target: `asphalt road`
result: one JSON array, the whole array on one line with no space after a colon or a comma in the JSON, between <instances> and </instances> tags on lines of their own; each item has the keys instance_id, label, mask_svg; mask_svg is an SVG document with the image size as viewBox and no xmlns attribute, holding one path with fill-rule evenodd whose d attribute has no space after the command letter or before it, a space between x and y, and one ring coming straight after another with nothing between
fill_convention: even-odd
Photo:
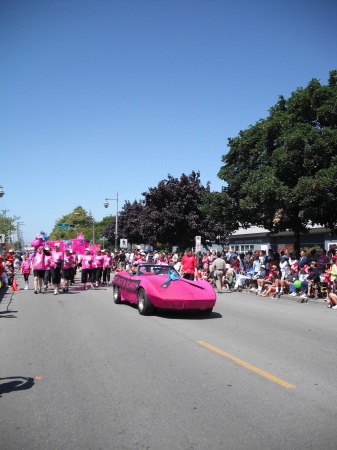
<instances>
[{"instance_id":1,"label":"asphalt road","mask_svg":"<svg viewBox=\"0 0 337 450\"><path fill-rule=\"evenodd\" d=\"M31 291L7 292L0 304L0 341L1 345L0 374L0 450L135 449L181 449L185 450L226 449L337 449L337 396L336 367L337 312L317 303L299 304L285 297L278 300L240 293L220 293L212 315L206 318L193 314L160 313L147 317L140 316L136 308L129 305L114 305L110 288L84 292L75 286L70 293L53 296L51 292L36 295Z\"/></svg>"}]
</instances>

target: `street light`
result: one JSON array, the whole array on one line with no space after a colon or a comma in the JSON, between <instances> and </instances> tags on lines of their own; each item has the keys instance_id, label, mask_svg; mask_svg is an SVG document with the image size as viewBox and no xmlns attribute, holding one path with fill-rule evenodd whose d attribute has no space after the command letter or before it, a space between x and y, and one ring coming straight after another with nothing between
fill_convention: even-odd
<instances>
[{"instance_id":1,"label":"street light","mask_svg":"<svg viewBox=\"0 0 337 450\"><path fill-rule=\"evenodd\" d=\"M116 215L115 234L115 251L117 251L118 233L118 191L117 194L116 198L105 198L105 200L103 204L105 208L108 208L109 206L109 200L117 201L116 202Z\"/></svg>"},{"instance_id":2,"label":"street light","mask_svg":"<svg viewBox=\"0 0 337 450\"><path fill-rule=\"evenodd\" d=\"M5 194L3 187L4 186L0 186L0 198L4 196L3 195Z\"/></svg>"}]
</instances>

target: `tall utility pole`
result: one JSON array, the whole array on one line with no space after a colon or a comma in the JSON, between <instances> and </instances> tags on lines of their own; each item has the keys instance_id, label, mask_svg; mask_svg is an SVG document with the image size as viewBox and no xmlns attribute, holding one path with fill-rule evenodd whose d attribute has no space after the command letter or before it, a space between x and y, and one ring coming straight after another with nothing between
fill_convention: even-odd
<instances>
[{"instance_id":1,"label":"tall utility pole","mask_svg":"<svg viewBox=\"0 0 337 450\"><path fill-rule=\"evenodd\" d=\"M94 246L95 244L95 223L93 215L90 209L89 214L90 218L91 216L92 224L92 242Z\"/></svg>"},{"instance_id":2,"label":"tall utility pole","mask_svg":"<svg viewBox=\"0 0 337 450\"><path fill-rule=\"evenodd\" d=\"M22 222L17 222L17 237L18 243L20 246L20 248L24 245L22 233L20 226L22 225L26 225Z\"/></svg>"},{"instance_id":3,"label":"tall utility pole","mask_svg":"<svg viewBox=\"0 0 337 450\"><path fill-rule=\"evenodd\" d=\"M6 213L10 211L11 210L5 209L3 210L1 210L3 214L4 218L6 218Z\"/></svg>"}]
</instances>

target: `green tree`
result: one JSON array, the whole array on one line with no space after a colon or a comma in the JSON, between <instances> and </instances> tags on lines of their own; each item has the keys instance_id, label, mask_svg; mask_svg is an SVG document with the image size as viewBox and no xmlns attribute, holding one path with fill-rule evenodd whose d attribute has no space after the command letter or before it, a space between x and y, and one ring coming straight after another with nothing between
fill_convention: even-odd
<instances>
[{"instance_id":1,"label":"green tree","mask_svg":"<svg viewBox=\"0 0 337 450\"><path fill-rule=\"evenodd\" d=\"M99 236L99 230L94 219L90 213L80 206L77 206L72 212L67 214L56 220L54 227L50 235L50 240L67 240L76 238L79 233L82 232L86 241L89 242L93 240L93 236ZM70 230L59 230L57 225L61 223L64 224L70 224ZM95 239L95 243L97 243L96 238Z\"/></svg>"},{"instance_id":2,"label":"green tree","mask_svg":"<svg viewBox=\"0 0 337 450\"><path fill-rule=\"evenodd\" d=\"M316 79L311 80L306 88L298 88L287 101L281 95L277 104L270 109L268 117L259 121L245 131L241 131L237 137L228 140L229 152L221 158L224 164L219 171L219 178L225 181L226 185L223 189L223 195L233 203L235 213L231 222L228 213L225 217L230 228L237 223L244 227L251 225L262 226L273 233L289 229L294 232L294 246L297 253L300 248L300 237L302 233L307 233L310 225L319 224L336 231L337 215L337 208L333 207L337 184L337 71L331 71L328 85L324 86Z\"/></svg>"},{"instance_id":3,"label":"green tree","mask_svg":"<svg viewBox=\"0 0 337 450\"><path fill-rule=\"evenodd\" d=\"M189 246L195 246L195 236L201 236L204 243L212 234L216 236L216 232L210 231L209 221L200 207L203 201L203 195L210 190L209 183L205 188L200 181L200 173L192 171L190 175L181 174L180 179L168 175L168 178L159 182L156 188L150 188L148 192L143 193L144 199L144 205L141 216L140 225L140 232L147 242L155 242L163 244L168 248L175 244L182 250Z\"/></svg>"},{"instance_id":4,"label":"green tree","mask_svg":"<svg viewBox=\"0 0 337 450\"><path fill-rule=\"evenodd\" d=\"M15 232L16 232L17 229L16 224L19 219L20 221L20 217L14 216L13 217L9 216L8 217L5 213L1 213L3 214L0 214L0 234L1 234L5 235L6 240L7 241L3 243L5 246L9 244L9 241L8 236ZM0 251L2 248L2 246L0 246Z\"/></svg>"},{"instance_id":5,"label":"green tree","mask_svg":"<svg viewBox=\"0 0 337 450\"><path fill-rule=\"evenodd\" d=\"M180 179L168 175L167 179L160 181L157 186L142 194L145 199L131 203L126 201L118 218L118 238L128 239L129 243L140 244L138 243L154 244L159 248L169 250L175 244L182 250L189 246L195 246L195 236L200 235L204 244L208 240L215 239L217 235L225 238L228 233L221 222L220 215L215 212L211 212L202 206L204 202L210 203L211 195L209 185L205 187L200 183L200 173L193 172L189 175L182 174ZM105 231L111 245L114 245L116 217L112 217ZM212 197L213 205L217 206L216 199Z\"/></svg>"}]
</instances>

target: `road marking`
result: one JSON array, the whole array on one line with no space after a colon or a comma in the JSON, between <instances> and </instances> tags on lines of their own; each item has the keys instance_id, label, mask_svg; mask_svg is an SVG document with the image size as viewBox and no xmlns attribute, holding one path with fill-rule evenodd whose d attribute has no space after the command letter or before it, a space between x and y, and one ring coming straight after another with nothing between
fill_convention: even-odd
<instances>
[{"instance_id":1,"label":"road marking","mask_svg":"<svg viewBox=\"0 0 337 450\"><path fill-rule=\"evenodd\" d=\"M222 356L224 356L242 366L280 385L284 387L289 389L294 388L297 386L291 384L264 371L244 361L239 359L234 356L227 353L203 341L198 341L198 343L204 347L209 349Z\"/></svg>"}]
</instances>

